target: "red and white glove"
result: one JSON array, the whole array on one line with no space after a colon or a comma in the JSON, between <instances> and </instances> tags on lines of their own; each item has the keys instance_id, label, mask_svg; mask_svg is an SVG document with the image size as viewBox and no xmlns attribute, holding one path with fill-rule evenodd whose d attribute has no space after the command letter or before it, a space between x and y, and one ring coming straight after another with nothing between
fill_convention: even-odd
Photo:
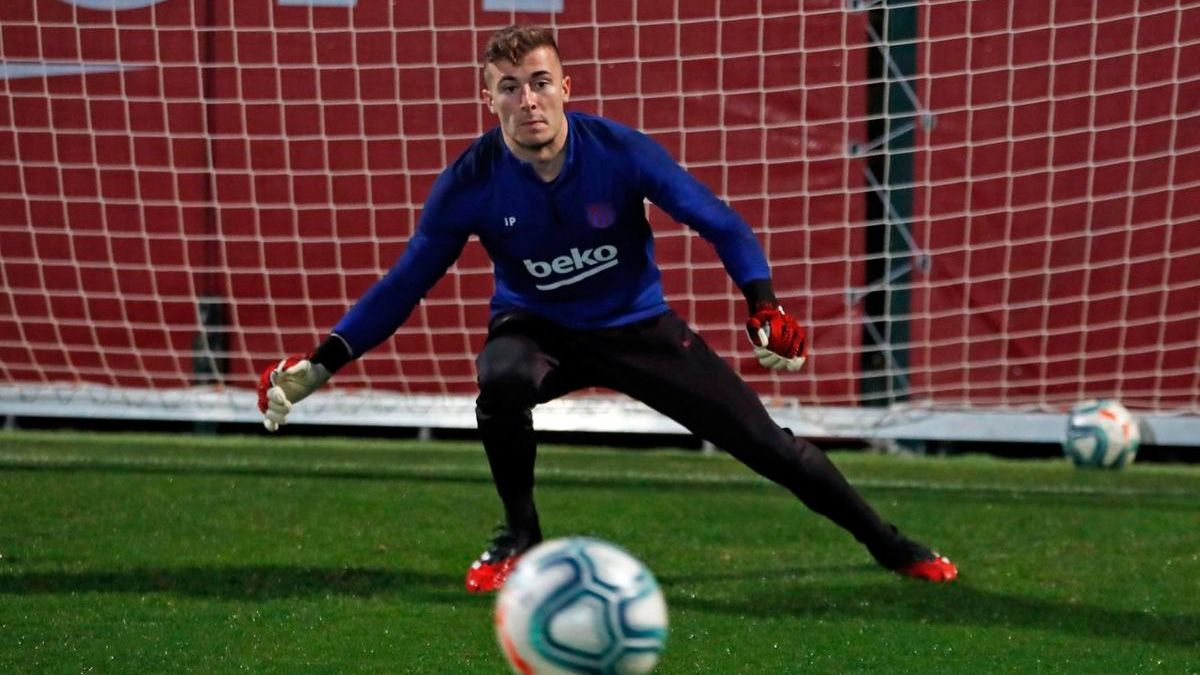
<instances>
[{"instance_id":1,"label":"red and white glove","mask_svg":"<svg viewBox=\"0 0 1200 675\"><path fill-rule=\"evenodd\" d=\"M287 417L294 404L307 397L326 382L331 376L330 371L321 364L314 364L306 357L299 355L292 355L265 369L261 374L257 389L258 397L258 408L264 416L263 423L267 430L274 432L281 426L287 423Z\"/></svg>"},{"instance_id":2,"label":"red and white glove","mask_svg":"<svg viewBox=\"0 0 1200 675\"><path fill-rule=\"evenodd\" d=\"M808 355L808 344L805 328L779 307L760 309L746 321L746 327L756 355L761 365L772 370L798 371L803 365Z\"/></svg>"}]
</instances>

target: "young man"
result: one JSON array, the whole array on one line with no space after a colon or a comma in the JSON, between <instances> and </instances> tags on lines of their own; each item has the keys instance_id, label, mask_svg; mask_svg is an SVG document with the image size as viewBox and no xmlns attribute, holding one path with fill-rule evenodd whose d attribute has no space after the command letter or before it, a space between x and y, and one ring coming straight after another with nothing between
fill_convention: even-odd
<instances>
[{"instance_id":1,"label":"young man","mask_svg":"<svg viewBox=\"0 0 1200 675\"><path fill-rule=\"evenodd\" d=\"M469 235L477 235L494 262L495 289L487 341L478 358L477 424L506 519L490 546L467 572L467 590L490 591L500 587L519 554L543 539L533 497L535 452L532 407L581 388L599 386L622 392L663 413L793 493L811 509L831 519L856 537L882 566L908 576L934 581L951 581L958 573L951 561L906 538L876 514L818 448L774 424L755 393L665 303L644 204L647 198L709 241L749 303L747 327L755 353L765 367L794 371L804 363L808 345L804 328L778 306L763 253L746 222L677 164L660 145L641 133L595 116L563 112L572 90L550 30L512 25L494 34L485 51L483 103L499 119L499 127L484 134L435 181L413 238L395 266L354 305L310 356L292 356L264 370L259 388L259 407L270 431L285 423L292 405L312 393L342 366L389 338L459 255Z\"/></svg>"}]
</instances>

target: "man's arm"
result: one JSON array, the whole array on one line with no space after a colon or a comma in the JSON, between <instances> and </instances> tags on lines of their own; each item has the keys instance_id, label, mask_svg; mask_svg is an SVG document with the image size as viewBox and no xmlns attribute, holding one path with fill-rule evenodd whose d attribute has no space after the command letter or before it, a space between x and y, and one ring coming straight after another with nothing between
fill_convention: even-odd
<instances>
[{"instance_id":1,"label":"man's arm","mask_svg":"<svg viewBox=\"0 0 1200 675\"><path fill-rule=\"evenodd\" d=\"M445 173L436 183L427 202L416 232L396 264L359 299L336 325L328 337L308 355L293 355L277 362L262 372L258 386L258 406L268 430L275 431L285 423L292 406L318 389L339 369L389 338L408 317L414 308L459 256L470 233L464 216L455 209L456 204L450 199L449 179Z\"/></svg>"},{"instance_id":2,"label":"man's arm","mask_svg":"<svg viewBox=\"0 0 1200 675\"><path fill-rule=\"evenodd\" d=\"M428 207L416 233L395 265L360 298L334 327L332 333L339 336L349 350L351 358L357 358L390 337L408 317L415 307L460 255L468 236L465 230L443 226L432 221ZM336 345L330 345L330 352L336 352Z\"/></svg>"},{"instance_id":3,"label":"man's arm","mask_svg":"<svg viewBox=\"0 0 1200 675\"><path fill-rule=\"evenodd\" d=\"M675 220L690 227L712 244L733 281L745 292L747 284L756 280L770 280L769 267L761 247L749 226L736 212L678 164L660 144L643 134L633 132L628 149L636 168L640 187L646 196Z\"/></svg>"},{"instance_id":4,"label":"man's arm","mask_svg":"<svg viewBox=\"0 0 1200 675\"><path fill-rule=\"evenodd\" d=\"M757 357L763 366L773 369L799 370L807 358L808 342L805 329L779 305L770 277L769 267L762 249L749 226L738 214L674 161L662 146L645 135L635 134L631 149L641 185L648 198L678 221L687 224L713 245L727 271L746 297L750 317L745 325Z\"/></svg>"}]
</instances>

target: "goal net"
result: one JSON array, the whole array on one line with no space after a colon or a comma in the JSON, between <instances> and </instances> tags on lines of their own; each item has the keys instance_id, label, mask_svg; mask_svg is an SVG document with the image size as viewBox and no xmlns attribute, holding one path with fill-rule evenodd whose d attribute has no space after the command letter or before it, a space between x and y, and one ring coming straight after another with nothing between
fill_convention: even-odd
<instances>
[{"instance_id":1,"label":"goal net","mask_svg":"<svg viewBox=\"0 0 1200 675\"><path fill-rule=\"evenodd\" d=\"M493 121L479 102L479 53L490 32L513 21L553 25L574 84L571 108L602 114L648 132L751 223L767 251L783 304L811 328L813 357L800 374L776 375L760 369L745 347L743 302L707 243L649 206L668 299L792 427L811 435L1028 438L1059 434L1063 408L1084 398L1113 397L1195 443L1200 388L1200 1L1131 0L1043 3L725 0L421 0L401 3L334 0L38 0L0 5L0 414L251 421L256 374L275 358L309 350L404 249L433 179ZM339 373L332 385L296 410L299 422L472 427L474 356L483 342L492 285L490 261L475 241L393 338ZM594 390L541 411L540 426L598 430L674 430L673 425ZM1012 415L1054 426L1015 424Z\"/></svg>"}]
</instances>

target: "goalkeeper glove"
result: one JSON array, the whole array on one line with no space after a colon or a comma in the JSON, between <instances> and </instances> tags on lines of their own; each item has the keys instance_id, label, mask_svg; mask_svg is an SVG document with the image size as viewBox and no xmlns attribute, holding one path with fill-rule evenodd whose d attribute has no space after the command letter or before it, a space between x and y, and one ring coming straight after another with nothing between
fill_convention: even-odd
<instances>
[{"instance_id":1,"label":"goalkeeper glove","mask_svg":"<svg viewBox=\"0 0 1200 675\"><path fill-rule=\"evenodd\" d=\"M805 328L791 316L786 314L781 307L762 306L747 320L746 327L756 355L763 366L775 370L797 371L803 366L808 354L808 344Z\"/></svg>"},{"instance_id":2,"label":"goalkeeper glove","mask_svg":"<svg viewBox=\"0 0 1200 675\"><path fill-rule=\"evenodd\" d=\"M273 432L286 423L286 419L294 404L307 397L326 382L333 375L325 366L300 355L294 355L279 361L276 365L268 367L262 372L257 389L259 410L264 416L263 422L266 429Z\"/></svg>"}]
</instances>

